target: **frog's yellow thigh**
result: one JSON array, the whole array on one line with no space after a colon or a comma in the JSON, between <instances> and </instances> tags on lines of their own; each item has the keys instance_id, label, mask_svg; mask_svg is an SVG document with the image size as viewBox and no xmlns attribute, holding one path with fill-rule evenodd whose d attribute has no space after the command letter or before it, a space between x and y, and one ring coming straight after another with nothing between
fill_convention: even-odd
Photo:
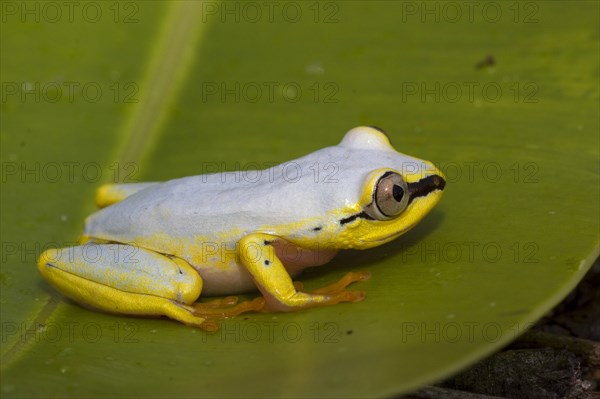
<instances>
[{"instance_id":1,"label":"frog's yellow thigh","mask_svg":"<svg viewBox=\"0 0 600 399\"><path fill-rule=\"evenodd\" d=\"M129 245L113 244L87 244L68 248L47 250L39 257L38 268L43 276L63 294L80 303L110 312L133 315L167 316L186 324L201 327L205 319L194 315L191 304L199 297L202 287L202 281L199 275L190 265L179 259L173 259L157 253Z\"/></svg>"},{"instance_id":2,"label":"frog's yellow thigh","mask_svg":"<svg viewBox=\"0 0 600 399\"><path fill-rule=\"evenodd\" d=\"M96 203L99 208L103 208L123 200L129 196L145 188L156 185L158 183L149 182L147 183L128 183L106 184L99 187L96 192Z\"/></svg>"},{"instance_id":3,"label":"frog's yellow thigh","mask_svg":"<svg viewBox=\"0 0 600 399\"><path fill-rule=\"evenodd\" d=\"M240 259L252 276L266 300L265 310L284 311L292 311L315 306L330 305L342 302L353 302L362 300L365 292L340 290L336 292L326 293L312 293L298 292L295 287L289 274L282 263L277 257L272 243L277 237L259 233L246 236L242 238L238 249Z\"/></svg>"}]
</instances>

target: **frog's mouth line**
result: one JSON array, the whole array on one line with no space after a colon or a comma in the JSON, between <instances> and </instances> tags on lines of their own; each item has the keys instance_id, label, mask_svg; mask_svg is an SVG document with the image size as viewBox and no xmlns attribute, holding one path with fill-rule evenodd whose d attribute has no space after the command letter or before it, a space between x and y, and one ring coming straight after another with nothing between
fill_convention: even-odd
<instances>
[{"instance_id":1,"label":"frog's mouth line","mask_svg":"<svg viewBox=\"0 0 600 399\"><path fill-rule=\"evenodd\" d=\"M371 240L368 242L381 243L388 242L393 240L393 239L397 238L405 233L414 227L414 225L404 230L389 235L375 240Z\"/></svg>"},{"instance_id":2,"label":"frog's mouth line","mask_svg":"<svg viewBox=\"0 0 600 399\"><path fill-rule=\"evenodd\" d=\"M375 220L374 218L369 215L364 211L361 212L342 219L340 221L340 225L345 225L343 224L349 223L359 218L362 218L368 220Z\"/></svg>"}]
</instances>

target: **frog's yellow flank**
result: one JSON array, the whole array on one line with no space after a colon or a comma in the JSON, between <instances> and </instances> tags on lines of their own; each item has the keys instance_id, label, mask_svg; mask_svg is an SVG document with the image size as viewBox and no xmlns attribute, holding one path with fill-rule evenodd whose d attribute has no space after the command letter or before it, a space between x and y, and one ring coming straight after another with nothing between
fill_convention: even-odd
<instances>
[{"instance_id":1,"label":"frog's yellow flank","mask_svg":"<svg viewBox=\"0 0 600 399\"><path fill-rule=\"evenodd\" d=\"M341 249L365 249L384 244L414 227L440 201L445 185L444 176L431 163L397 152L381 128L359 127L349 131L338 145L319 150L300 158L248 175L228 172L188 177L161 183L156 182L106 185L99 188L96 201L101 210L87 218L81 245L45 251L39 258L38 267L43 277L66 296L84 305L110 312L130 315L165 316L191 326L214 330L216 319L251 311L291 311L346 302L357 302L364 299L365 291L347 290L347 285L370 278L368 272L349 272L338 282L311 292L304 292L292 279L306 268L325 264ZM259 289L263 296L238 304L235 296L198 303L200 295L229 295Z\"/></svg>"}]
</instances>

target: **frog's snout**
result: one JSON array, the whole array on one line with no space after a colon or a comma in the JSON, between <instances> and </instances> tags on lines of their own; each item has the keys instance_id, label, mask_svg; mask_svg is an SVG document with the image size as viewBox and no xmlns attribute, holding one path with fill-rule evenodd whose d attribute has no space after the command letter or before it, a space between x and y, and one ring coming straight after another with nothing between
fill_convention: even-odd
<instances>
[{"instance_id":1,"label":"frog's snout","mask_svg":"<svg viewBox=\"0 0 600 399\"><path fill-rule=\"evenodd\" d=\"M442 191L444 190L446 183L445 179L442 176L438 175L434 175L433 174L431 183L435 190L436 189Z\"/></svg>"},{"instance_id":2,"label":"frog's snout","mask_svg":"<svg viewBox=\"0 0 600 399\"><path fill-rule=\"evenodd\" d=\"M432 168L428 170L422 180L426 180L423 182L431 188L429 192L437 190L442 191L445 189L446 183L446 178L443 172L430 162L431 167Z\"/></svg>"},{"instance_id":3,"label":"frog's snout","mask_svg":"<svg viewBox=\"0 0 600 399\"><path fill-rule=\"evenodd\" d=\"M408 188L411 201L419 197L424 197L433 192L437 190L442 191L444 190L446 183L445 179L441 175L433 174L425 177L416 182L408 184Z\"/></svg>"}]
</instances>

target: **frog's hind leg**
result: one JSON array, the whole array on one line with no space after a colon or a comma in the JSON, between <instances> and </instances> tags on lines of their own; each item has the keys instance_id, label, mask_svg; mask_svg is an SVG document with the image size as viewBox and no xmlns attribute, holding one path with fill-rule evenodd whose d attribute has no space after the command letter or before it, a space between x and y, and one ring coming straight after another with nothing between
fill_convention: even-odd
<instances>
[{"instance_id":1,"label":"frog's hind leg","mask_svg":"<svg viewBox=\"0 0 600 399\"><path fill-rule=\"evenodd\" d=\"M172 258L147 250L127 245L115 244L87 244L79 246L47 250L39 257L38 266L42 276L46 279L63 294L81 304L109 312L131 315L166 316L186 324L207 329L215 329L214 325L205 323L205 318L197 316L192 305L200 294L202 287L202 280L196 271L188 264L180 259Z\"/></svg>"},{"instance_id":2,"label":"frog's hind leg","mask_svg":"<svg viewBox=\"0 0 600 399\"><path fill-rule=\"evenodd\" d=\"M156 182L147 182L145 183L128 183L106 184L99 187L96 192L96 204L100 209L118 202L139 191L157 184Z\"/></svg>"}]
</instances>

